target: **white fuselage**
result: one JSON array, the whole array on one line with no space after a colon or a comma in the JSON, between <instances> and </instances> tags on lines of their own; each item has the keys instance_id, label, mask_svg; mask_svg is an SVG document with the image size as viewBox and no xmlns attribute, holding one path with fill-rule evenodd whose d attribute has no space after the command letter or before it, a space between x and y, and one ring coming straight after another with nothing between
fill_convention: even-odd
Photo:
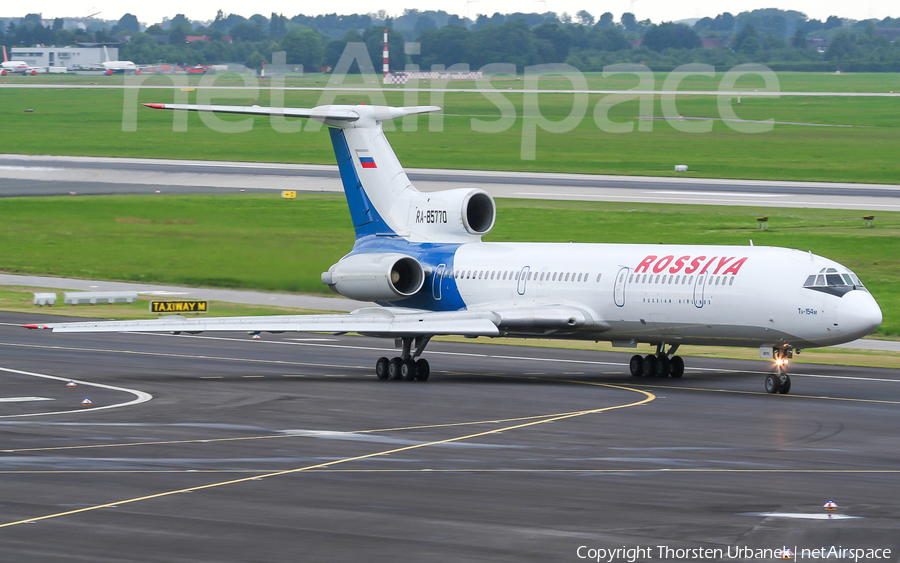
<instances>
[{"instance_id":1,"label":"white fuselage","mask_svg":"<svg viewBox=\"0 0 900 563\"><path fill-rule=\"evenodd\" d=\"M0 63L0 69L18 71L25 70L29 67L27 63L23 61L7 61Z\"/></svg>"},{"instance_id":2,"label":"white fuselage","mask_svg":"<svg viewBox=\"0 0 900 563\"><path fill-rule=\"evenodd\" d=\"M839 296L803 287L808 277L829 268L851 276L851 271L835 262L803 251L768 247L532 243L470 243L458 247L452 266L441 275L445 286L451 276L468 310L567 304L584 310L599 323L593 328L588 324L571 333L570 338L628 342L657 342L737 346L775 346L787 343L797 347L826 346L850 341L870 333L883 320L878 305L866 289L856 289Z\"/></svg>"},{"instance_id":3,"label":"white fuselage","mask_svg":"<svg viewBox=\"0 0 900 563\"><path fill-rule=\"evenodd\" d=\"M137 70L137 67L134 62L130 61L109 61L102 63L103 68L107 70L121 71L128 70Z\"/></svg>"}]
</instances>

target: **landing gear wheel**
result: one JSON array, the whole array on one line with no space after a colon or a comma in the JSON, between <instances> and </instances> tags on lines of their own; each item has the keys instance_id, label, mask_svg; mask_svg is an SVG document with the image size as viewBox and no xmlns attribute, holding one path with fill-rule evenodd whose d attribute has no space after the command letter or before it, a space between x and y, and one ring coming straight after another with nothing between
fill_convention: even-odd
<instances>
[{"instance_id":1,"label":"landing gear wheel","mask_svg":"<svg viewBox=\"0 0 900 563\"><path fill-rule=\"evenodd\" d=\"M390 360L388 369L389 379L394 380L399 380L401 377L401 369L402 361L399 357L395 357Z\"/></svg>"},{"instance_id":2,"label":"landing gear wheel","mask_svg":"<svg viewBox=\"0 0 900 563\"><path fill-rule=\"evenodd\" d=\"M377 360L375 368L375 373L377 378L383 380L388 378L389 374L388 372L390 360L386 357L382 357Z\"/></svg>"},{"instance_id":3,"label":"landing gear wheel","mask_svg":"<svg viewBox=\"0 0 900 563\"><path fill-rule=\"evenodd\" d=\"M414 360L410 359L407 359L402 361L400 368L400 375L402 379L406 381L410 381L415 380L416 376L416 364Z\"/></svg>"},{"instance_id":4,"label":"landing gear wheel","mask_svg":"<svg viewBox=\"0 0 900 563\"><path fill-rule=\"evenodd\" d=\"M778 393L783 394L788 394L790 390L791 386L791 382L790 378L786 373L782 373L779 379L780 386L779 387Z\"/></svg>"},{"instance_id":5,"label":"landing gear wheel","mask_svg":"<svg viewBox=\"0 0 900 563\"><path fill-rule=\"evenodd\" d=\"M655 368L654 373L655 377L660 378L666 378L669 376L671 365L668 357L664 355L661 355L656 358L657 359Z\"/></svg>"},{"instance_id":6,"label":"landing gear wheel","mask_svg":"<svg viewBox=\"0 0 900 563\"><path fill-rule=\"evenodd\" d=\"M420 359L416 361L416 379L419 381L427 381L429 377L430 373L430 367L428 361L424 359Z\"/></svg>"},{"instance_id":7,"label":"landing gear wheel","mask_svg":"<svg viewBox=\"0 0 900 563\"><path fill-rule=\"evenodd\" d=\"M643 357L639 355L635 355L631 358L629 366L632 377L640 377L644 374L642 373L643 367Z\"/></svg>"},{"instance_id":8,"label":"landing gear wheel","mask_svg":"<svg viewBox=\"0 0 900 563\"><path fill-rule=\"evenodd\" d=\"M774 394L779 392L780 386L780 379L778 375L772 374L768 374L765 380L765 388L767 393Z\"/></svg>"},{"instance_id":9,"label":"landing gear wheel","mask_svg":"<svg viewBox=\"0 0 900 563\"><path fill-rule=\"evenodd\" d=\"M656 370L657 358L653 355L648 355L643 358L642 367L642 373L644 377L652 377Z\"/></svg>"},{"instance_id":10,"label":"landing gear wheel","mask_svg":"<svg viewBox=\"0 0 900 563\"><path fill-rule=\"evenodd\" d=\"M671 359L671 378L681 378L684 373L684 360L679 356L673 356Z\"/></svg>"}]
</instances>

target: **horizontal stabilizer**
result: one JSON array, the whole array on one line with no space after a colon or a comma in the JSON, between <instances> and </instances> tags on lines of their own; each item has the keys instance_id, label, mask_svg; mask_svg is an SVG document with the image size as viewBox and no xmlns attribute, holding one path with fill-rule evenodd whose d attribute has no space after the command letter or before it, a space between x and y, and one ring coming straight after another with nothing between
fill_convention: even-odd
<instances>
[{"instance_id":1,"label":"horizontal stabilizer","mask_svg":"<svg viewBox=\"0 0 900 563\"><path fill-rule=\"evenodd\" d=\"M155 109L162 109L267 116L277 116L303 118L308 118L338 126L342 123L354 122L367 118L379 122L404 116L439 111L441 107L431 106L409 106L411 107L328 105L319 106L312 108L289 108L279 107L211 105L146 103L142 105Z\"/></svg>"}]
</instances>

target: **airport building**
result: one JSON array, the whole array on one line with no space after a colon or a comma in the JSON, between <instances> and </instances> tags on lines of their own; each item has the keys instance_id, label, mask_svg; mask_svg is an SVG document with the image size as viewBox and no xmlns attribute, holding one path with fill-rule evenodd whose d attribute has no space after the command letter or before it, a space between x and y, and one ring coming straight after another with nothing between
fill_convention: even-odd
<instances>
[{"instance_id":1,"label":"airport building","mask_svg":"<svg viewBox=\"0 0 900 563\"><path fill-rule=\"evenodd\" d=\"M104 60L104 49L95 47L14 47L9 54L10 60L22 60L31 67L64 67L68 70L77 70L81 68L98 68ZM109 60L118 61L118 47L107 47Z\"/></svg>"}]
</instances>

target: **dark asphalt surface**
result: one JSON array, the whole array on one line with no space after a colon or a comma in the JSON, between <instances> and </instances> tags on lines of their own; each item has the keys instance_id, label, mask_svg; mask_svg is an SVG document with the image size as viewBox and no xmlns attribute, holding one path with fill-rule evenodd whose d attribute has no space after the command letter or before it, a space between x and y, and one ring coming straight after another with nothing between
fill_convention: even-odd
<instances>
[{"instance_id":1,"label":"dark asphalt surface","mask_svg":"<svg viewBox=\"0 0 900 563\"><path fill-rule=\"evenodd\" d=\"M34 315L0 314L0 368L56 376L58 380L0 370L0 397L44 397L53 401L0 403L0 561L42 562L546 561L578 561L577 548L651 547L654 555L638 561L697 560L657 557L658 546L681 548L750 546L758 549L831 547L892 549L891 562L900 551L900 446L900 370L830 367L792 364L793 394L773 397L762 392L766 363L689 358L682 380L644 380L626 376L629 355L500 345L432 343L426 352L433 370L429 382L376 381L371 368L379 355L392 355L390 341L342 336L282 334L251 341L248 335L67 335L17 328ZM129 391L92 387L88 382L149 393L153 399L130 406L57 415L23 416L36 413L87 409L79 402L89 396L95 408L136 400ZM822 516L828 499L840 505L836 515L860 518L825 520L748 515L774 512ZM68 378L83 382L75 389L65 388Z\"/></svg>"},{"instance_id":2,"label":"dark asphalt surface","mask_svg":"<svg viewBox=\"0 0 900 563\"><path fill-rule=\"evenodd\" d=\"M523 186L632 189L637 190L683 190L693 192L719 192L868 197L900 197L900 185L872 187L862 184L807 184L795 182L749 182L742 180L719 180L709 183L699 180L694 182L674 184L670 181L656 181L641 177L542 176L538 177L480 174L476 170L463 175L451 174L441 171L407 171L411 182L444 182L456 185L513 184ZM271 176L339 179L338 168L306 170L295 167L270 164L260 167L249 165L245 167L214 164L173 164L166 162L100 162L80 163L48 156L39 160L29 159L3 158L3 166L48 166L72 169L205 174L243 175L260 177ZM154 186L104 185L91 182L60 182L53 185L43 182L0 179L0 196L20 196L67 193L72 190L91 195L113 193L152 193ZM167 194L175 187L174 193L202 193L239 191L235 189L166 186Z\"/></svg>"}]
</instances>

